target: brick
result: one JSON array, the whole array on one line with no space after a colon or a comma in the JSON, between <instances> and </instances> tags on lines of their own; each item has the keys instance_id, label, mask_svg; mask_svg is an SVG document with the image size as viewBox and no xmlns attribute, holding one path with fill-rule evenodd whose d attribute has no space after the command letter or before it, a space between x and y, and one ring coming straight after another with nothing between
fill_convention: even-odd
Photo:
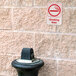
<instances>
[{"instance_id":1,"label":"brick","mask_svg":"<svg viewBox=\"0 0 76 76\"><path fill-rule=\"evenodd\" d=\"M63 20L62 18L63 22L62 25L58 26L57 27L57 32L66 33L76 33L76 25L75 27L76 23L75 21L76 15L76 11L75 13L76 9L68 8L70 9L63 9Z\"/></svg>"},{"instance_id":2,"label":"brick","mask_svg":"<svg viewBox=\"0 0 76 76\"><path fill-rule=\"evenodd\" d=\"M50 35L44 34L36 34L35 37L35 50L36 56L41 57L49 57L53 58L54 56L54 41L55 35L52 35L48 34Z\"/></svg>"},{"instance_id":3,"label":"brick","mask_svg":"<svg viewBox=\"0 0 76 76\"><path fill-rule=\"evenodd\" d=\"M15 68L13 68L13 72L12 70L13 73L12 76L17 76L18 74Z\"/></svg>"},{"instance_id":4,"label":"brick","mask_svg":"<svg viewBox=\"0 0 76 76\"><path fill-rule=\"evenodd\" d=\"M62 25L58 26L57 27L57 32L68 33L69 33L69 29L70 21L69 22L70 18L70 10L68 9L63 9L63 14L62 21Z\"/></svg>"},{"instance_id":5,"label":"brick","mask_svg":"<svg viewBox=\"0 0 76 76\"><path fill-rule=\"evenodd\" d=\"M33 4L33 0L12 0L12 5L15 7L19 7L32 6Z\"/></svg>"},{"instance_id":6,"label":"brick","mask_svg":"<svg viewBox=\"0 0 76 76\"><path fill-rule=\"evenodd\" d=\"M58 66L58 76L75 76L76 74L76 70L75 72L76 66L76 61L59 61Z\"/></svg>"},{"instance_id":7,"label":"brick","mask_svg":"<svg viewBox=\"0 0 76 76\"><path fill-rule=\"evenodd\" d=\"M63 5L63 7L72 7L70 6L75 7L76 5L76 0L35 0L35 5L38 6L47 6L48 3L55 2L61 2Z\"/></svg>"},{"instance_id":8,"label":"brick","mask_svg":"<svg viewBox=\"0 0 76 76\"><path fill-rule=\"evenodd\" d=\"M55 57L68 59L68 58L73 59L75 59L76 55L75 57L76 53L75 55L76 45L75 47L76 43L76 36L66 35L61 35L59 36L60 38L59 37L60 41L55 40L57 41L54 43L55 48L54 46L55 56ZM57 36L56 35L56 37L57 37ZM56 38L55 37L55 39L56 39Z\"/></svg>"},{"instance_id":9,"label":"brick","mask_svg":"<svg viewBox=\"0 0 76 76\"><path fill-rule=\"evenodd\" d=\"M55 57L60 58L68 58L69 56L69 48L71 44L69 43L68 45L68 42L71 42L70 39L71 41L71 37L70 36L62 35L61 35L59 39L61 41L54 42L57 44L53 45L56 47L54 49L55 53ZM57 37L56 35L55 39Z\"/></svg>"},{"instance_id":10,"label":"brick","mask_svg":"<svg viewBox=\"0 0 76 76\"><path fill-rule=\"evenodd\" d=\"M12 7L13 3L13 1L11 0L7 0L6 3L5 8L7 6L8 7Z\"/></svg>"},{"instance_id":11,"label":"brick","mask_svg":"<svg viewBox=\"0 0 76 76\"><path fill-rule=\"evenodd\" d=\"M35 4L33 5L38 6L46 6L47 4L47 0L35 0Z\"/></svg>"},{"instance_id":12,"label":"brick","mask_svg":"<svg viewBox=\"0 0 76 76\"><path fill-rule=\"evenodd\" d=\"M17 76L18 75L16 69L14 67L13 68L11 64L13 60L18 59L20 57L18 56L6 55L0 55L0 76L11 76L9 75L13 76Z\"/></svg>"},{"instance_id":13,"label":"brick","mask_svg":"<svg viewBox=\"0 0 76 76\"><path fill-rule=\"evenodd\" d=\"M39 76L48 76L46 75L51 76L56 76L57 74L57 65L55 60L49 60L51 59L46 60L48 59L43 59L45 64L44 65L44 66L40 69Z\"/></svg>"},{"instance_id":14,"label":"brick","mask_svg":"<svg viewBox=\"0 0 76 76\"><path fill-rule=\"evenodd\" d=\"M0 8L0 29L11 29L12 24L11 19L11 9L8 8L4 9L6 8L2 9L4 8Z\"/></svg>"},{"instance_id":15,"label":"brick","mask_svg":"<svg viewBox=\"0 0 76 76\"><path fill-rule=\"evenodd\" d=\"M64 35L59 35L51 34L53 35L47 34L36 34L35 37L35 50L36 56L41 57L57 58L66 59L70 59L68 58L73 59L75 59L76 57L76 53L75 52L76 48L75 44L76 46L76 36Z\"/></svg>"},{"instance_id":16,"label":"brick","mask_svg":"<svg viewBox=\"0 0 76 76\"><path fill-rule=\"evenodd\" d=\"M69 32L72 33L76 33L76 9L70 9L70 17L69 22L70 20L69 27Z\"/></svg>"},{"instance_id":17,"label":"brick","mask_svg":"<svg viewBox=\"0 0 76 76\"><path fill-rule=\"evenodd\" d=\"M0 54L6 54L17 55L21 55L22 48L32 48L34 43L34 35L29 33L15 32L0 32L1 36L0 34L0 51L1 49Z\"/></svg>"},{"instance_id":18,"label":"brick","mask_svg":"<svg viewBox=\"0 0 76 76\"><path fill-rule=\"evenodd\" d=\"M63 5L63 7L75 7L76 5L76 0L53 0L55 1L52 0L48 0L48 2L61 2Z\"/></svg>"},{"instance_id":19,"label":"brick","mask_svg":"<svg viewBox=\"0 0 76 76\"><path fill-rule=\"evenodd\" d=\"M47 16L46 17L47 13L47 9L45 8L32 8L26 7L28 8L23 8L19 9L21 8L14 9L14 24L13 29L19 30L23 30L30 31L28 30L33 31L44 31L55 32L56 30L56 26L47 25L47 20L46 22ZM31 27L31 28L30 29L30 27Z\"/></svg>"},{"instance_id":20,"label":"brick","mask_svg":"<svg viewBox=\"0 0 76 76\"><path fill-rule=\"evenodd\" d=\"M2 7L6 5L7 0L0 0L0 7Z\"/></svg>"},{"instance_id":21,"label":"brick","mask_svg":"<svg viewBox=\"0 0 76 76\"><path fill-rule=\"evenodd\" d=\"M12 60L12 56L2 55L0 55L0 76L5 76L6 75L7 76L12 75L12 68L11 64Z\"/></svg>"}]
</instances>

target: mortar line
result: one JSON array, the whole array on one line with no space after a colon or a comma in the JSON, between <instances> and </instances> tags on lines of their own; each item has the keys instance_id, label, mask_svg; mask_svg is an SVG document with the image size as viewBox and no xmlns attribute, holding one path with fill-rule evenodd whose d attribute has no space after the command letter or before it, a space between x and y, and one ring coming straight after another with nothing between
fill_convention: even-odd
<instances>
[{"instance_id":1,"label":"mortar line","mask_svg":"<svg viewBox=\"0 0 76 76\"><path fill-rule=\"evenodd\" d=\"M10 9L12 9L11 16L11 23L12 21L11 29L12 31L13 23L13 8Z\"/></svg>"},{"instance_id":2,"label":"mortar line","mask_svg":"<svg viewBox=\"0 0 76 76\"><path fill-rule=\"evenodd\" d=\"M35 5L35 1L37 0L33 0L34 2L34 7Z\"/></svg>"},{"instance_id":3,"label":"mortar line","mask_svg":"<svg viewBox=\"0 0 76 76\"><path fill-rule=\"evenodd\" d=\"M76 59L67 59L61 58L63 59L59 58L54 58L42 57L36 57L38 58L50 60L55 60L59 62L60 61L70 61L74 62L75 61L76 63ZM20 56L20 55L8 54L0 54L1 55L6 56L4 55L9 56Z\"/></svg>"},{"instance_id":4,"label":"mortar line","mask_svg":"<svg viewBox=\"0 0 76 76\"><path fill-rule=\"evenodd\" d=\"M59 71L58 66L58 60L56 60L57 66L57 76L58 76L58 69Z\"/></svg>"},{"instance_id":5,"label":"mortar line","mask_svg":"<svg viewBox=\"0 0 76 76\"><path fill-rule=\"evenodd\" d=\"M69 9L76 9L76 7L64 7L62 8Z\"/></svg>"},{"instance_id":6,"label":"mortar line","mask_svg":"<svg viewBox=\"0 0 76 76\"><path fill-rule=\"evenodd\" d=\"M76 61L76 59L72 59L66 58L68 59L60 58L54 58L42 57L36 57L39 58L50 60L62 61Z\"/></svg>"},{"instance_id":7,"label":"mortar line","mask_svg":"<svg viewBox=\"0 0 76 76\"><path fill-rule=\"evenodd\" d=\"M76 37L76 34L74 33L64 33L52 32L37 32L35 33L47 34L53 34L64 35L75 35Z\"/></svg>"},{"instance_id":8,"label":"mortar line","mask_svg":"<svg viewBox=\"0 0 76 76\"><path fill-rule=\"evenodd\" d=\"M32 3L34 5L30 6L19 7L17 6L13 6L13 8L24 8L28 7L35 8L47 8L47 4L46 6L39 6L35 5L35 0L33 0ZM66 6L68 7L64 6L62 7L65 9L76 9L76 7L74 6L70 7L72 6ZM12 8L12 6L1 6L0 8Z\"/></svg>"},{"instance_id":9,"label":"mortar line","mask_svg":"<svg viewBox=\"0 0 76 76\"><path fill-rule=\"evenodd\" d=\"M32 8L48 8L45 6L39 6L41 7L37 6L32 6L34 5L30 6L20 7L17 6L12 8L27 8L25 7ZM3 7L6 8L11 8L13 7L5 6ZM2 7L0 7L0 8L4 8Z\"/></svg>"},{"instance_id":10,"label":"mortar line","mask_svg":"<svg viewBox=\"0 0 76 76\"><path fill-rule=\"evenodd\" d=\"M13 8L24 8L28 7L29 9L29 7L34 8L47 8L47 6L35 6L34 2L33 5L34 6L30 6L20 7L15 6L17 7L13 7ZM76 9L76 7L62 7L65 9ZM6 6L1 6L0 8L12 8L12 7Z\"/></svg>"},{"instance_id":11,"label":"mortar line","mask_svg":"<svg viewBox=\"0 0 76 76\"><path fill-rule=\"evenodd\" d=\"M64 33L52 32L46 32L34 31L27 31L21 30L23 31L19 30L11 30L13 31L9 30L5 29L7 30L0 30L0 32L4 31L5 32L19 32L26 33L30 33L41 34L45 34L50 35L48 34L52 35L50 34L61 35L69 35L76 36L76 33Z\"/></svg>"},{"instance_id":12,"label":"mortar line","mask_svg":"<svg viewBox=\"0 0 76 76\"><path fill-rule=\"evenodd\" d=\"M4 2L3 9L5 6L5 4L9 1L7 0Z\"/></svg>"},{"instance_id":13,"label":"mortar line","mask_svg":"<svg viewBox=\"0 0 76 76\"><path fill-rule=\"evenodd\" d=\"M34 8L34 0L32 0L32 5Z\"/></svg>"},{"instance_id":14,"label":"mortar line","mask_svg":"<svg viewBox=\"0 0 76 76\"><path fill-rule=\"evenodd\" d=\"M35 49L35 32L34 34L34 51Z\"/></svg>"}]
</instances>

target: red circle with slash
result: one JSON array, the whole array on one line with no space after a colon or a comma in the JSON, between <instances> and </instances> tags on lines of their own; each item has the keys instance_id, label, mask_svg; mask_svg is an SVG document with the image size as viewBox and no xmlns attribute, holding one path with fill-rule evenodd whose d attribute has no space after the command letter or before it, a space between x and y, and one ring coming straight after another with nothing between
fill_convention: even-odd
<instances>
[{"instance_id":1,"label":"red circle with slash","mask_svg":"<svg viewBox=\"0 0 76 76\"><path fill-rule=\"evenodd\" d=\"M61 12L61 9L57 4L53 4L49 6L48 11L50 15L54 17L58 16ZM54 9L53 10L53 8L54 8ZM54 14L53 15L53 13L54 13ZM55 15L55 13L56 13L56 14Z\"/></svg>"}]
</instances>

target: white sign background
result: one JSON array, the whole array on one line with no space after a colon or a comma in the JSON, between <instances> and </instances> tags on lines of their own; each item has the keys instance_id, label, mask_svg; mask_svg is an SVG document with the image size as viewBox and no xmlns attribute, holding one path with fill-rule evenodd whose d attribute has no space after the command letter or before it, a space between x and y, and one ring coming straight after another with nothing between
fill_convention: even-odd
<instances>
[{"instance_id":1,"label":"white sign background","mask_svg":"<svg viewBox=\"0 0 76 76\"><path fill-rule=\"evenodd\" d=\"M62 3L57 3L53 2L55 3L49 3L48 6L48 13L47 20L47 24L52 25L61 25L62 23Z\"/></svg>"}]
</instances>

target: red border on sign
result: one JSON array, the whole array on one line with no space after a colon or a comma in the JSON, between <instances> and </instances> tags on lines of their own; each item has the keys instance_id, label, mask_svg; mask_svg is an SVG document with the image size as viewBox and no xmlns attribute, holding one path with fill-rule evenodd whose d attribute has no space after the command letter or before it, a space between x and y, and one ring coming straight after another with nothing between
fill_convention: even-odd
<instances>
[{"instance_id":1,"label":"red border on sign","mask_svg":"<svg viewBox=\"0 0 76 76\"><path fill-rule=\"evenodd\" d=\"M50 15L54 17L58 16L61 12L61 9L57 4L53 4L49 6L48 11ZM53 5L54 7L54 5L58 7L59 9L59 13L57 15L53 15L50 13L50 9ZM54 11L54 10L53 9L53 11Z\"/></svg>"}]
</instances>

